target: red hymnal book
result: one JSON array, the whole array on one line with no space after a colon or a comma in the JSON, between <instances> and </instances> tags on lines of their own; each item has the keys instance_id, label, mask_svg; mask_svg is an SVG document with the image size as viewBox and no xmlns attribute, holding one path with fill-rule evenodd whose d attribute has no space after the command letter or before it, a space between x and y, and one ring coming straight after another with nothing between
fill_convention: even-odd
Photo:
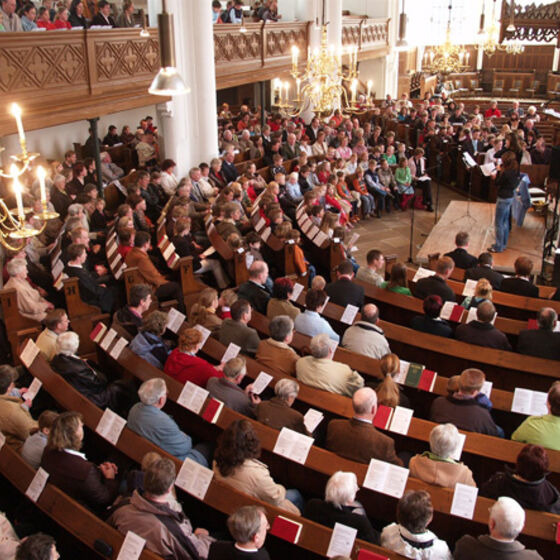
<instances>
[{"instance_id":1,"label":"red hymnal book","mask_svg":"<svg viewBox=\"0 0 560 560\"><path fill-rule=\"evenodd\" d=\"M454 322L460 322L461 319L464 312L464 308L463 307L459 305L455 305L452 311L450 316L450 320Z\"/></svg>"},{"instance_id":2,"label":"red hymnal book","mask_svg":"<svg viewBox=\"0 0 560 560\"><path fill-rule=\"evenodd\" d=\"M557 522L556 533L556 544L560 544L560 521L558 524Z\"/></svg>"},{"instance_id":3,"label":"red hymnal book","mask_svg":"<svg viewBox=\"0 0 560 560\"><path fill-rule=\"evenodd\" d=\"M363 549L360 549L358 553L357 560L389 560L387 557L377 553Z\"/></svg>"},{"instance_id":4,"label":"red hymnal book","mask_svg":"<svg viewBox=\"0 0 560 560\"><path fill-rule=\"evenodd\" d=\"M177 253L173 253L169 259L168 258L167 264L169 268L173 268L178 261L179 259L179 257Z\"/></svg>"},{"instance_id":5,"label":"red hymnal book","mask_svg":"<svg viewBox=\"0 0 560 560\"><path fill-rule=\"evenodd\" d=\"M99 342L107 330L107 329L106 325L101 322L98 322L90 334L90 339L96 343L100 343Z\"/></svg>"},{"instance_id":6,"label":"red hymnal book","mask_svg":"<svg viewBox=\"0 0 560 560\"><path fill-rule=\"evenodd\" d=\"M165 234L158 240L157 247L161 249L161 248L166 240L167 240L167 236Z\"/></svg>"},{"instance_id":7,"label":"red hymnal book","mask_svg":"<svg viewBox=\"0 0 560 560\"><path fill-rule=\"evenodd\" d=\"M419 389L427 391L432 392L435 382L437 376L436 372L430 370L424 369L422 372L418 385Z\"/></svg>"},{"instance_id":8,"label":"red hymnal book","mask_svg":"<svg viewBox=\"0 0 560 560\"><path fill-rule=\"evenodd\" d=\"M537 330L538 328L538 323L536 319L529 319L527 328L530 330Z\"/></svg>"},{"instance_id":9,"label":"red hymnal book","mask_svg":"<svg viewBox=\"0 0 560 560\"><path fill-rule=\"evenodd\" d=\"M275 536L297 545L302 528L302 524L280 515L278 515L274 520L271 528L270 533Z\"/></svg>"},{"instance_id":10,"label":"red hymnal book","mask_svg":"<svg viewBox=\"0 0 560 560\"><path fill-rule=\"evenodd\" d=\"M203 419L207 421L215 424L224 405L225 404L217 399L211 398L202 415Z\"/></svg>"},{"instance_id":11,"label":"red hymnal book","mask_svg":"<svg viewBox=\"0 0 560 560\"><path fill-rule=\"evenodd\" d=\"M379 405L374 419L374 426L381 429L387 429L391 419L393 413L393 409L384 405Z\"/></svg>"}]
</instances>

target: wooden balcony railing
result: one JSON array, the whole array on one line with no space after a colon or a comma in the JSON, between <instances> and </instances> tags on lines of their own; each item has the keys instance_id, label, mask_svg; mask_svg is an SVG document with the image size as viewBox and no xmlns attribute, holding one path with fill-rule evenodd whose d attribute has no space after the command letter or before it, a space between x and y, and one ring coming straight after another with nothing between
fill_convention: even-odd
<instances>
[{"instance_id":1,"label":"wooden balcony railing","mask_svg":"<svg viewBox=\"0 0 560 560\"><path fill-rule=\"evenodd\" d=\"M383 19L343 17L342 34L342 44L343 48L353 47L358 47L358 55L359 59L371 58L373 56L379 56L388 52L389 38L388 19Z\"/></svg>"}]
</instances>

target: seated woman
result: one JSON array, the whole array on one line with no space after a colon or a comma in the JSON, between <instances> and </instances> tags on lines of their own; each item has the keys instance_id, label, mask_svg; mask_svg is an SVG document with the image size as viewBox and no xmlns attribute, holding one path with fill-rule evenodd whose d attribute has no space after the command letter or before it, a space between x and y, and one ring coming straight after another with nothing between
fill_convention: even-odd
<instances>
[{"instance_id":1,"label":"seated woman","mask_svg":"<svg viewBox=\"0 0 560 560\"><path fill-rule=\"evenodd\" d=\"M479 304L487 300L492 302L493 290L491 283L485 278L480 278L475 287L475 292L474 296L469 296L465 298L461 304L465 309L469 309L473 307L478 307Z\"/></svg>"},{"instance_id":2,"label":"seated woman","mask_svg":"<svg viewBox=\"0 0 560 560\"><path fill-rule=\"evenodd\" d=\"M360 503L356 501L356 495L358 488L356 473L338 471L331 476L326 486L324 500L316 498L309 500L304 509L304 516L312 521L333 528L336 522L358 530L357 538L379 545L379 533L373 528Z\"/></svg>"},{"instance_id":3,"label":"seated woman","mask_svg":"<svg viewBox=\"0 0 560 560\"><path fill-rule=\"evenodd\" d=\"M413 295L408 287L407 270L406 264L398 262L392 266L389 281L382 282L381 287L389 291L410 296Z\"/></svg>"},{"instance_id":4,"label":"seated woman","mask_svg":"<svg viewBox=\"0 0 560 560\"><path fill-rule=\"evenodd\" d=\"M191 307L189 324L193 326L200 325L208 329L214 334L218 331L223 321L215 314L219 304L218 292L212 288L205 288L200 294L196 303Z\"/></svg>"},{"instance_id":5,"label":"seated woman","mask_svg":"<svg viewBox=\"0 0 560 560\"><path fill-rule=\"evenodd\" d=\"M400 360L395 353L390 353L383 356L380 360L380 368L383 379L379 380L373 378L371 386L374 388L377 394L378 404L393 408L399 406L410 407L410 400L404 392L402 386L398 384L394 381L394 377L400 372Z\"/></svg>"},{"instance_id":6,"label":"seated woman","mask_svg":"<svg viewBox=\"0 0 560 560\"><path fill-rule=\"evenodd\" d=\"M157 368L162 369L169 355L169 350L163 340L162 336L166 329L167 318L167 314L159 311L154 311L142 319L142 324L137 335L132 340L129 346L130 350Z\"/></svg>"},{"instance_id":7,"label":"seated woman","mask_svg":"<svg viewBox=\"0 0 560 560\"><path fill-rule=\"evenodd\" d=\"M409 202L414 198L414 188L412 185L412 178L411 171L408 165L406 158L400 157L398 161L398 166L395 171L394 175L397 186L397 190L401 198L401 208L404 212Z\"/></svg>"},{"instance_id":8,"label":"seated woman","mask_svg":"<svg viewBox=\"0 0 560 560\"><path fill-rule=\"evenodd\" d=\"M69 21L69 11L64 5L58 8L54 23L55 29L71 29L71 25Z\"/></svg>"},{"instance_id":9,"label":"seated woman","mask_svg":"<svg viewBox=\"0 0 560 560\"><path fill-rule=\"evenodd\" d=\"M283 486L274 482L266 465L258 460L261 452L260 442L249 420L236 420L220 435L214 457L213 470L217 480L225 482L240 491L297 515L303 507L303 499L299 491L294 489L288 490Z\"/></svg>"},{"instance_id":10,"label":"seated woman","mask_svg":"<svg viewBox=\"0 0 560 560\"><path fill-rule=\"evenodd\" d=\"M284 278L278 278L274 281L272 293L272 297L269 301L267 307L267 318L272 319L278 315L288 315L293 321L300 314L300 310L291 303L290 299L293 293L294 286L292 280L286 277Z\"/></svg>"},{"instance_id":11,"label":"seated woman","mask_svg":"<svg viewBox=\"0 0 560 560\"><path fill-rule=\"evenodd\" d=\"M201 387L205 388L208 380L213 377L224 377L221 371L221 366L215 367L203 359L196 356L202 345L203 336L201 332L194 328L188 328L180 333L178 347L171 352L165 364L164 371L172 377L183 383L190 381Z\"/></svg>"},{"instance_id":12,"label":"seated woman","mask_svg":"<svg viewBox=\"0 0 560 560\"><path fill-rule=\"evenodd\" d=\"M480 495L493 499L503 496L514 498L524 509L544 511L556 514L560 514L560 494L554 485L546 479L549 469L549 460L547 452L543 447L531 444L526 444L517 456L515 469L510 469L506 467L506 471L495 473L486 483L481 486Z\"/></svg>"},{"instance_id":13,"label":"seated woman","mask_svg":"<svg viewBox=\"0 0 560 560\"><path fill-rule=\"evenodd\" d=\"M50 474L48 482L55 485L71 497L88 507L100 513L104 511L113 501L118 494L117 467L114 463L107 462L97 465L87 460L85 454L80 452L84 436L82 416L77 412L64 412L55 419L49 434L48 442L41 461L41 467Z\"/></svg>"},{"instance_id":14,"label":"seated woman","mask_svg":"<svg viewBox=\"0 0 560 560\"><path fill-rule=\"evenodd\" d=\"M430 334L451 338L453 337L453 330L447 321L439 317L443 302L441 296L433 294L426 297L423 302L424 315L415 316L411 321L410 325L412 329Z\"/></svg>"},{"instance_id":15,"label":"seated woman","mask_svg":"<svg viewBox=\"0 0 560 560\"><path fill-rule=\"evenodd\" d=\"M451 423L436 425L430 433L430 450L411 458L409 465L410 475L433 485L448 488L454 488L457 482L471 486L476 486L471 470L464 464L455 460L451 457L457 449L460 442L458 429Z\"/></svg>"}]
</instances>

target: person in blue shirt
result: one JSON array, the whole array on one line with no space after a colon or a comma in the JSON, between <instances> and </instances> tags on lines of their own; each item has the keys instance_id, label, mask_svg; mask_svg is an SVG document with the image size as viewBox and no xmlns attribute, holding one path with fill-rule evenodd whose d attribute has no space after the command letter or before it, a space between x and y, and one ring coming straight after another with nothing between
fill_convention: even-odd
<instances>
[{"instance_id":1,"label":"person in blue shirt","mask_svg":"<svg viewBox=\"0 0 560 560\"><path fill-rule=\"evenodd\" d=\"M311 337L323 333L328 334L329 338L339 343L340 339L339 335L334 331L328 322L319 313L322 309L327 299L326 291L311 289L306 294L306 310L295 318L294 325L296 331Z\"/></svg>"},{"instance_id":2,"label":"person in blue shirt","mask_svg":"<svg viewBox=\"0 0 560 560\"><path fill-rule=\"evenodd\" d=\"M137 392L141 401L133 406L128 415L127 425L131 430L144 437L165 451L181 460L188 458L206 467L209 467L210 446L204 443L194 446L191 437L183 432L172 418L162 410L167 400L167 389L165 381L160 378L152 378L142 384Z\"/></svg>"}]
</instances>

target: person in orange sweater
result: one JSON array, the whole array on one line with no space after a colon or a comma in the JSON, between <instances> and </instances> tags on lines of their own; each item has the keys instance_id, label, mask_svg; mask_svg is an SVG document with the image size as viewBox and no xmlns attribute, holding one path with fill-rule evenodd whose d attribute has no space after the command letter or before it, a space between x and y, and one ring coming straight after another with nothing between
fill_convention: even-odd
<instances>
[{"instance_id":1,"label":"person in orange sweater","mask_svg":"<svg viewBox=\"0 0 560 560\"><path fill-rule=\"evenodd\" d=\"M358 209L358 200L354 198L349 190L345 180L344 172L338 170L337 174L337 180L336 187L338 195L340 198L350 204L352 209L350 218L352 222L359 222Z\"/></svg>"},{"instance_id":2,"label":"person in orange sweater","mask_svg":"<svg viewBox=\"0 0 560 560\"><path fill-rule=\"evenodd\" d=\"M301 277L307 277L308 281L308 286L311 286L313 279L316 275L316 268L307 260L301 247L301 235L300 230L292 229L288 236L288 242L293 241L294 245L294 262L296 270Z\"/></svg>"},{"instance_id":3,"label":"person in orange sweater","mask_svg":"<svg viewBox=\"0 0 560 560\"><path fill-rule=\"evenodd\" d=\"M177 309L186 315L186 311L181 286L176 282L170 281L158 271L148 255L151 246L149 233L144 231L140 231L136 233L133 247L126 256L125 262L128 268L137 267L144 283L152 286L158 299L163 301L170 300L177 300Z\"/></svg>"}]
</instances>

